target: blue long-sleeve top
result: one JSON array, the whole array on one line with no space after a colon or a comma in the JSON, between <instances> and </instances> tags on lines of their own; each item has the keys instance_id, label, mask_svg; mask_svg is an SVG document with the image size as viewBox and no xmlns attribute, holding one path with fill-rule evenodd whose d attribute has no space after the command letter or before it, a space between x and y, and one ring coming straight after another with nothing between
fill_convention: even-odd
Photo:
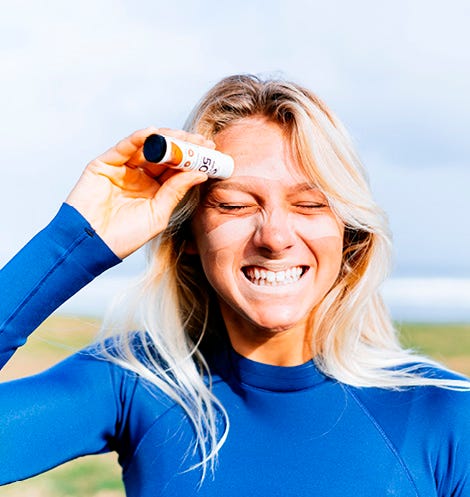
<instances>
[{"instance_id":1,"label":"blue long-sleeve top","mask_svg":"<svg viewBox=\"0 0 470 497\"><path fill-rule=\"evenodd\" d=\"M155 387L147 384L142 378L104 359L92 348L81 351L41 374L0 385L0 485L26 478L83 455L117 450L127 494L131 497L220 496L294 497L313 496L343 497L347 496L454 497L470 496L470 394L431 387L417 387L394 391L376 388L354 388L323 375L312 362L293 367L280 367L258 363L240 356L228 345L209 360L213 375L213 391L227 410L231 423L228 439L221 449L214 477L208 476L199 489L200 470L185 471L199 459L191 453L193 430L181 408ZM70 206L64 205L52 222L27 245L0 273L0 365L4 364L27 337L56 307L99 274L119 261L82 216ZM428 374L452 378L451 373L431 368Z\"/></svg>"}]
</instances>

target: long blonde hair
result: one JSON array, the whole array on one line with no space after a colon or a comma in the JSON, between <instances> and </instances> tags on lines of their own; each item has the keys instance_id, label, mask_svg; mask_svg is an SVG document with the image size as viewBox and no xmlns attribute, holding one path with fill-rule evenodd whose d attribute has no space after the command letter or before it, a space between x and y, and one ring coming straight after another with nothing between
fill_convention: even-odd
<instances>
[{"instance_id":1,"label":"long blonde hair","mask_svg":"<svg viewBox=\"0 0 470 497\"><path fill-rule=\"evenodd\" d=\"M264 80L254 75L238 75L224 78L205 95L188 118L185 129L212 138L225 128L242 119L253 116L261 116L279 125L285 131L302 172L324 192L334 210L346 226L344 240L342 268L336 281L320 304L312 312L309 324L313 328L314 349L321 351L313 360L326 375L353 386L395 388L419 385L433 385L459 389L469 387L465 381L428 378L418 372L420 365L427 360L401 348L396 331L380 295L380 286L389 273L391 262L391 241L386 217L371 196L366 174L342 125L324 103L308 90L296 84L280 80ZM149 264L129 311L130 320L118 326L119 336L115 341L119 354L112 354L112 360L137 373L161 389L184 409L195 430L195 450L199 451L204 476L209 467L213 468L217 453L228 433L229 421L224 408L211 392L209 368L201 351L201 342L213 343L224 330L219 318L217 302L196 256L186 254L185 245L191 236L190 221L201 195L200 186L191 190L174 212L167 229L148 245ZM133 329L140 329L137 353ZM217 428L217 420L222 416L224 429L220 432ZM115 324L107 329L117 330Z\"/></svg>"}]
</instances>

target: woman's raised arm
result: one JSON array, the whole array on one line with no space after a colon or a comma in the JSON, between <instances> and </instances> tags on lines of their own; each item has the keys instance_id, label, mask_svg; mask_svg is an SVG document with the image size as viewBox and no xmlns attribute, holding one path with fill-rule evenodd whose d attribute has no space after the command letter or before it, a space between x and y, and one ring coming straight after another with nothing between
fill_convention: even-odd
<instances>
[{"instance_id":1,"label":"woman's raised arm","mask_svg":"<svg viewBox=\"0 0 470 497\"><path fill-rule=\"evenodd\" d=\"M206 175L199 172L179 172L145 161L141 147L149 134L159 132L198 144L213 147L212 143L199 136L177 131L147 128L129 136L90 163L54 219L25 246L0 272L0 368L4 365L19 346L25 342L29 334L61 304L102 272L114 265L164 229L175 206L192 186L206 180ZM37 474L65 461L81 455L111 450L119 434L120 405L113 396L115 391L122 391L122 385L115 386L114 381L127 383L128 375L111 374L111 366L104 361L94 360L90 353L79 353L51 369L37 376L0 384L0 485Z\"/></svg>"},{"instance_id":2,"label":"woman's raised arm","mask_svg":"<svg viewBox=\"0 0 470 497\"><path fill-rule=\"evenodd\" d=\"M166 227L171 213L177 204L191 187L206 180L207 176L203 173L191 171L183 172L170 169L163 165L147 162L143 156L142 147L147 136L154 133L160 133L211 148L215 145L200 135L166 129L147 128L135 132L94 160L88 165L77 184L65 201L74 207L83 215L112 250L121 258L126 257L159 233Z\"/></svg>"},{"instance_id":3,"label":"woman's raised arm","mask_svg":"<svg viewBox=\"0 0 470 497\"><path fill-rule=\"evenodd\" d=\"M114 265L165 229L172 211L189 189L207 178L204 173L175 171L163 165L147 162L143 156L142 147L147 136L153 133L161 133L208 147L214 147L213 143L198 135L167 129L148 128L136 132L119 142L88 165L54 220L28 243L0 272L0 366L6 362L16 349L24 343L28 335L61 304L102 272Z\"/></svg>"}]
</instances>

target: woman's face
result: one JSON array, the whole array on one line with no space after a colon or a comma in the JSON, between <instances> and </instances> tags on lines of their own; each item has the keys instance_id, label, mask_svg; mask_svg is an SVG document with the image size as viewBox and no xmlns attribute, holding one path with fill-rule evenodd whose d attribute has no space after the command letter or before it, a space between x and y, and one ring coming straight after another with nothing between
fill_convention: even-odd
<instances>
[{"instance_id":1,"label":"woman's face","mask_svg":"<svg viewBox=\"0 0 470 497\"><path fill-rule=\"evenodd\" d=\"M314 308L323 298L337 278L342 259L343 225L332 212L323 194L301 174L290 152L290 148L279 126L260 118L246 118L230 126L218 134L215 140L218 150L231 155L235 162L235 172L229 179L212 181L196 213L192 224L195 246L208 280L218 295L221 309L230 337L237 335L256 340L287 332L305 341L307 319Z\"/></svg>"}]
</instances>

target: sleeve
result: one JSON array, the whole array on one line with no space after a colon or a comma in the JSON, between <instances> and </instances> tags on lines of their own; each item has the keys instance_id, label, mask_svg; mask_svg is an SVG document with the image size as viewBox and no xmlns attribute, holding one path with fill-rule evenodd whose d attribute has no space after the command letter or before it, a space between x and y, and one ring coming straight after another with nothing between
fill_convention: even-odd
<instances>
[{"instance_id":1,"label":"sleeve","mask_svg":"<svg viewBox=\"0 0 470 497\"><path fill-rule=\"evenodd\" d=\"M84 286L105 270L120 262L119 258L111 251L82 216L71 206L64 204L50 224L30 241L0 272L0 368L5 364L17 348L24 344L29 334L60 305Z\"/></svg>"},{"instance_id":2,"label":"sleeve","mask_svg":"<svg viewBox=\"0 0 470 497\"><path fill-rule=\"evenodd\" d=\"M126 401L127 394L132 399L132 379L117 367L83 350L41 374L0 384L0 486L31 477L80 456L107 452L114 450L121 452L121 441L126 425L126 412L131 402Z\"/></svg>"},{"instance_id":3,"label":"sleeve","mask_svg":"<svg viewBox=\"0 0 470 497\"><path fill-rule=\"evenodd\" d=\"M0 384L0 484L5 484L34 475L80 455L103 452L111 449L120 425L119 421L122 410L119 400L123 387L118 385L123 376L116 378L119 373L113 365L82 351L40 375ZM84 218L71 206L64 204L50 224L29 242L0 272L0 366L4 365L18 347L24 343L31 332L62 303L99 274L120 261L99 237Z\"/></svg>"},{"instance_id":4,"label":"sleeve","mask_svg":"<svg viewBox=\"0 0 470 497\"><path fill-rule=\"evenodd\" d=\"M433 405L435 422L442 426L442 430L435 445L440 448L436 460L434 473L436 480L439 497L465 497L470 496L470 391L444 391L437 394Z\"/></svg>"}]
</instances>

